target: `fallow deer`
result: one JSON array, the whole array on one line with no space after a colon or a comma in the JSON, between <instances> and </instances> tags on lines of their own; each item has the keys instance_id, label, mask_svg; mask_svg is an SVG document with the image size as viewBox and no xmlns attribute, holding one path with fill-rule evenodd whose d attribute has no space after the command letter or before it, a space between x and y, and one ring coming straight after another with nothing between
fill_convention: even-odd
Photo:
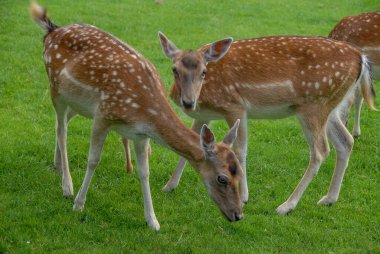
<instances>
[{"instance_id":1,"label":"fallow deer","mask_svg":"<svg viewBox=\"0 0 380 254\"><path fill-rule=\"evenodd\" d=\"M213 133L206 125L202 126L201 135L186 127L175 114L167 101L165 88L154 66L133 48L110 34L90 25L76 24L60 27L52 23L46 14L46 9L35 3L31 4L31 16L46 32L44 39L44 60L50 83L51 98L56 112L57 122L57 135L59 150L61 154L63 177L63 189L69 196L73 188L67 160L66 141L66 127L69 110L93 119L90 149L86 174L82 186L74 201L74 210L83 210L89 185L100 159L103 145L109 131L114 130L123 137L133 140L137 159L138 171L144 198L144 208L147 224L155 230L159 230L159 224L154 213L149 184L148 143L151 138L173 150L188 160L201 176L209 194L219 207L224 216L231 221L240 220L243 216L238 187L242 173L241 167L231 147L236 137L239 124L238 119L221 143L216 144Z\"/></svg>"},{"instance_id":2,"label":"fallow deer","mask_svg":"<svg viewBox=\"0 0 380 254\"><path fill-rule=\"evenodd\" d=\"M160 38L164 53L173 63L174 82L171 89L170 95L177 105L181 105L185 113L195 119L192 128L198 132L202 125L216 119L225 119L231 127L236 119L241 120L237 138L234 144L235 152L243 168L242 187L242 202L248 202L248 192L246 170L247 138L247 119L258 119L283 118L293 115L297 116L302 127L310 148L310 161L306 172L289 199L277 208L278 214L286 214L295 208L304 191L318 171L322 163L329 153L328 136L336 149L337 157L335 169L328 193L317 203L322 204L333 204L338 198L343 177L348 162L354 140L340 119L347 109L348 99L356 86L360 85L364 97L369 106L374 109L374 97L369 62L359 49L346 43L320 37L288 36L278 36L234 41L225 56L217 61L210 61L208 55L210 50L216 51L214 47L206 45L197 50L181 50L161 33ZM170 191L178 185L186 160L181 158L174 173L163 190ZM217 48L222 51L229 47L226 39L226 46Z\"/></svg>"},{"instance_id":3,"label":"fallow deer","mask_svg":"<svg viewBox=\"0 0 380 254\"><path fill-rule=\"evenodd\" d=\"M329 34L329 38L337 40L349 42L361 48L372 64L374 77L375 79L380 80L380 11L365 13L355 16L349 16L342 19L333 29ZM360 125L360 112L363 100L359 90L358 89L352 99L355 109L355 117L353 135L356 137L360 136L361 132Z\"/></svg>"}]
</instances>

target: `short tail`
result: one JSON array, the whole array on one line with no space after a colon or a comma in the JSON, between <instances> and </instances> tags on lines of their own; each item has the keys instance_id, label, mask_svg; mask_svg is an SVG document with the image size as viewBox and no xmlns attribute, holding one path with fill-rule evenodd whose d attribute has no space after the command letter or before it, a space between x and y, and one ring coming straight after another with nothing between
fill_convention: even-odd
<instances>
[{"instance_id":1,"label":"short tail","mask_svg":"<svg viewBox=\"0 0 380 254\"><path fill-rule=\"evenodd\" d=\"M361 94L366 102L370 109L377 111L376 107L375 106L375 101L376 95L375 90L373 84L371 63L365 55L363 55L362 58L361 73L359 78Z\"/></svg>"},{"instance_id":2,"label":"short tail","mask_svg":"<svg viewBox=\"0 0 380 254\"><path fill-rule=\"evenodd\" d=\"M47 17L46 12L47 12L45 8L41 6L37 3L36 2L32 2L30 8L30 12L32 17L37 24L41 27L48 33L52 32L53 31L58 28L58 26L52 23L52 21Z\"/></svg>"}]
</instances>

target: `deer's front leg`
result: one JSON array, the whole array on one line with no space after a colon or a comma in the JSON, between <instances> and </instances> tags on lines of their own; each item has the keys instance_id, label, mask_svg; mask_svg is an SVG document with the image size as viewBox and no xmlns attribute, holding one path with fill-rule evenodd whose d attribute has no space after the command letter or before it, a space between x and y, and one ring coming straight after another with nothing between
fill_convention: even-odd
<instances>
[{"instance_id":1,"label":"deer's front leg","mask_svg":"<svg viewBox=\"0 0 380 254\"><path fill-rule=\"evenodd\" d=\"M234 114L229 114L225 119L231 128L236 121L236 120L240 118L240 123L236 139L233 146L234 147L234 151L241 165L243 171L243 175L241 181L241 200L244 205L248 202L249 194L248 188L247 177L246 163L248 134L247 133L247 116L245 110L240 110L233 113Z\"/></svg>"},{"instance_id":2,"label":"deer's front leg","mask_svg":"<svg viewBox=\"0 0 380 254\"><path fill-rule=\"evenodd\" d=\"M149 139L142 139L140 140L134 140L134 144L138 167L138 172L142 189L144 200L144 210L146 221L149 227L157 231L161 228L156 218L153 206L152 201L149 182L149 164L148 160L149 156Z\"/></svg>"},{"instance_id":3,"label":"deer's front leg","mask_svg":"<svg viewBox=\"0 0 380 254\"><path fill-rule=\"evenodd\" d=\"M180 159L178 163L174 172L169 180L162 190L165 192L169 192L175 189L178 185L185 166L186 164L186 159L182 157L180 157ZM211 121L206 121L198 120L194 119L192 124L192 128L195 132L199 133L203 125L203 124L207 124Z\"/></svg>"}]
</instances>

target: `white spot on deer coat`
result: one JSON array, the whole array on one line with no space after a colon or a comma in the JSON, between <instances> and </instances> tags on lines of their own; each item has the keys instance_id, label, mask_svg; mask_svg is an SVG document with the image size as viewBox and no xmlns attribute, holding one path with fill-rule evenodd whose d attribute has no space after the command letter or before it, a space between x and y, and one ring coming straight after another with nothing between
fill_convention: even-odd
<instances>
[{"instance_id":1,"label":"white spot on deer coat","mask_svg":"<svg viewBox=\"0 0 380 254\"><path fill-rule=\"evenodd\" d=\"M132 107L138 109L136 108L140 108L140 105L136 103L132 103L131 105Z\"/></svg>"}]
</instances>

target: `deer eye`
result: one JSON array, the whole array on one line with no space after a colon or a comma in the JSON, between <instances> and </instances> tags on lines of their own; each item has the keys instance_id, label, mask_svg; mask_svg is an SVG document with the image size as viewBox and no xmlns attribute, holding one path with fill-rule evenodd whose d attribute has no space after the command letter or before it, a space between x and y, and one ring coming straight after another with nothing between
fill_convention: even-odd
<instances>
[{"instance_id":1,"label":"deer eye","mask_svg":"<svg viewBox=\"0 0 380 254\"><path fill-rule=\"evenodd\" d=\"M224 175L219 175L217 178L217 182L222 185L227 185L228 183L228 177Z\"/></svg>"},{"instance_id":2,"label":"deer eye","mask_svg":"<svg viewBox=\"0 0 380 254\"><path fill-rule=\"evenodd\" d=\"M208 71L204 70L201 75L202 77L203 78L204 78L207 72Z\"/></svg>"},{"instance_id":3,"label":"deer eye","mask_svg":"<svg viewBox=\"0 0 380 254\"><path fill-rule=\"evenodd\" d=\"M174 75L177 76L179 75L177 70L174 66L172 70Z\"/></svg>"}]
</instances>

